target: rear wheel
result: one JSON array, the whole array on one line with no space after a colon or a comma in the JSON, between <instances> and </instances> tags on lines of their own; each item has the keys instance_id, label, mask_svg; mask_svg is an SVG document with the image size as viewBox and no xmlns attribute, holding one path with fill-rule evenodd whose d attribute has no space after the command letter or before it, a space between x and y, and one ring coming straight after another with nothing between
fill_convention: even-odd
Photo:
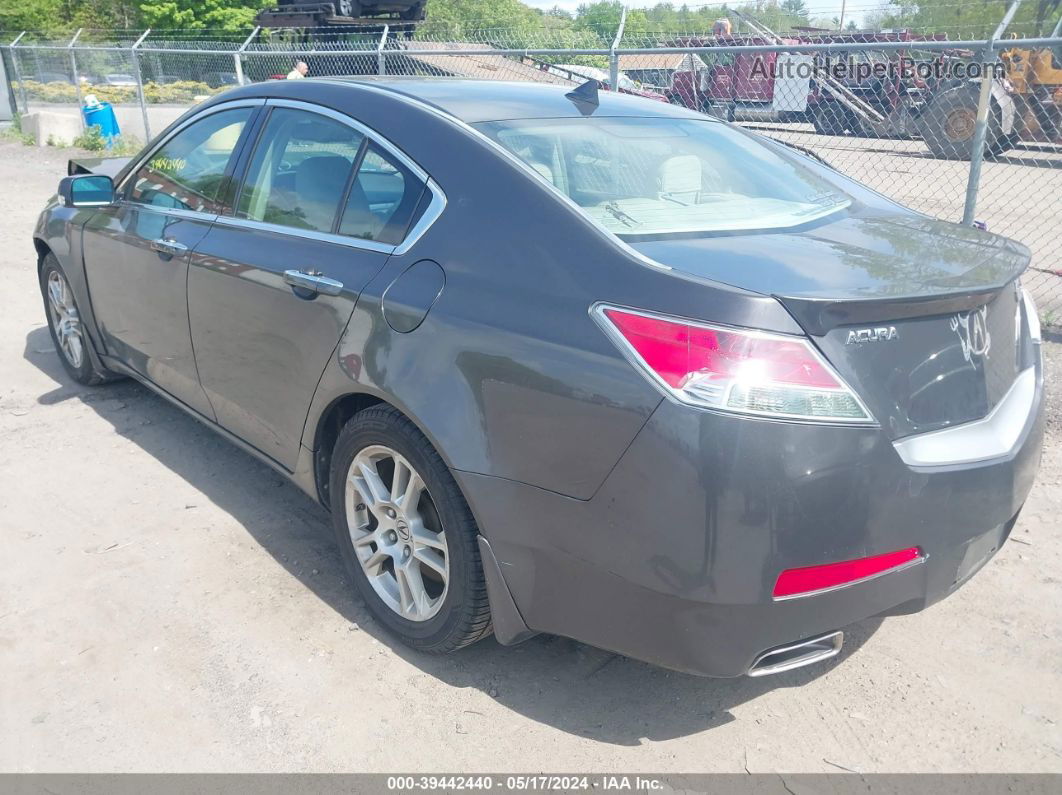
<instances>
[{"instance_id":1,"label":"rear wheel","mask_svg":"<svg viewBox=\"0 0 1062 795\"><path fill-rule=\"evenodd\" d=\"M97 385L117 377L113 373L97 371L94 367L87 347L91 344L86 335L74 294L67 279L54 255L50 253L45 257L40 274L40 284L50 333L62 365L73 380L84 385Z\"/></svg>"},{"instance_id":2,"label":"rear wheel","mask_svg":"<svg viewBox=\"0 0 1062 795\"><path fill-rule=\"evenodd\" d=\"M491 633L490 612L478 549L478 527L446 464L415 425L392 407L373 407L357 413L342 430L332 456L330 489L334 529L346 567L372 615L409 645L426 652L446 653L472 643Z\"/></svg>"}]
</instances>

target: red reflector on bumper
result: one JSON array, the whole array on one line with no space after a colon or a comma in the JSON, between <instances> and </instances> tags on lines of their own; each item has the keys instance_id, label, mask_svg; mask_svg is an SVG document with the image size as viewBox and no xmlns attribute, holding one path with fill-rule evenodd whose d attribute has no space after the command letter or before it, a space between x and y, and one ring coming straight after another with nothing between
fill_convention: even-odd
<instances>
[{"instance_id":1,"label":"red reflector on bumper","mask_svg":"<svg viewBox=\"0 0 1062 795\"><path fill-rule=\"evenodd\" d=\"M867 558L783 571L777 580L773 593L775 599L804 595L852 584L884 574L922 559L921 549L914 547Z\"/></svg>"}]
</instances>

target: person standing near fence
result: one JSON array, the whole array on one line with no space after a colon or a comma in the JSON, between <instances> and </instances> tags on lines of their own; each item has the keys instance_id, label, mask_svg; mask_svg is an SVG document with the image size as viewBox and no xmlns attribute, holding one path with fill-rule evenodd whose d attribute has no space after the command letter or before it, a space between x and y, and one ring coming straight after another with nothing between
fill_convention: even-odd
<instances>
[{"instance_id":1,"label":"person standing near fence","mask_svg":"<svg viewBox=\"0 0 1062 795\"><path fill-rule=\"evenodd\" d=\"M286 78L290 80L295 79L304 79L308 73L308 65L302 61L298 61L292 70L287 74Z\"/></svg>"}]
</instances>

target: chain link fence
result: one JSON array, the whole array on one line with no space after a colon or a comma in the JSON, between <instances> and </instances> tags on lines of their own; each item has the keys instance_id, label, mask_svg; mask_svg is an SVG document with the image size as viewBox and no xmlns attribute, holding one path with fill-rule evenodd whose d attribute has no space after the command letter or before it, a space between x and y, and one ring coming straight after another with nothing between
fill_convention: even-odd
<instances>
[{"instance_id":1,"label":"chain link fence","mask_svg":"<svg viewBox=\"0 0 1062 795\"><path fill-rule=\"evenodd\" d=\"M618 25L518 30L476 27L452 22L390 23L317 32L257 29L240 36L210 35L202 31L128 32L80 31L61 41L20 33L0 39L0 48L20 113L66 114L81 120L79 108L90 94L113 104L124 135L146 141L197 102L243 83L284 78L301 60L312 75L430 76L548 83L572 88L588 80L652 101L669 102L725 119L801 149L902 204L943 220L982 225L1027 244L1033 252L1033 267L1025 278L1048 324L1062 321L1062 22L1045 38L1029 23L1014 24L1012 11L996 28L951 26L945 35L926 26L872 32L801 29L780 33L731 9L708 27L700 15L699 29L661 31L627 28L626 12Z\"/></svg>"}]
</instances>

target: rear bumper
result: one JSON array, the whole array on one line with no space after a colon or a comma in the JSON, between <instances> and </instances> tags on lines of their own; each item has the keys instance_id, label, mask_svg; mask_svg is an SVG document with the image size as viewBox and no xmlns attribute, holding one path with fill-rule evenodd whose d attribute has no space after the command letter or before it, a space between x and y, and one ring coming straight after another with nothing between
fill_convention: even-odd
<instances>
[{"instance_id":1,"label":"rear bumper","mask_svg":"<svg viewBox=\"0 0 1062 795\"><path fill-rule=\"evenodd\" d=\"M835 630L872 616L918 610L954 591L992 556L1005 540L1031 488L1040 459L1043 432L1042 383L1038 377L1034 403L1016 446L1006 457L970 465L913 469L904 463L881 430L776 423L729 417L662 402L592 500L581 501L508 480L459 472L457 476L490 543L519 612L530 629L566 636L670 668L711 676L742 676L763 651ZM915 546L924 552L923 562L874 579L813 596L776 601L771 594L780 571L874 555Z\"/></svg>"}]
</instances>

